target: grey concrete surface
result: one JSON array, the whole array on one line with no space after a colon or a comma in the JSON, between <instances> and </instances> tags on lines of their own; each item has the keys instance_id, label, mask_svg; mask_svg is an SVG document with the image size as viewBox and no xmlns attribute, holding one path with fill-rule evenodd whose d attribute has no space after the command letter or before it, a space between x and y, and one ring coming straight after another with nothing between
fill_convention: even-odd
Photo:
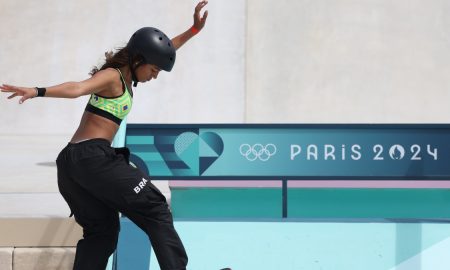
<instances>
[{"instance_id":1,"label":"grey concrete surface","mask_svg":"<svg viewBox=\"0 0 450 270\"><path fill-rule=\"evenodd\" d=\"M0 180L0 193L58 193L55 160L60 150L67 144L70 139L70 135L64 135L60 136L54 135L30 135L26 136L10 136L0 135L0 147L1 151L0 158L1 169Z\"/></svg>"},{"instance_id":2,"label":"grey concrete surface","mask_svg":"<svg viewBox=\"0 0 450 270\"><path fill-rule=\"evenodd\" d=\"M13 251L15 249L11 248L1 248L0 246L0 269L3 270L12 270Z\"/></svg>"},{"instance_id":3,"label":"grey concrete surface","mask_svg":"<svg viewBox=\"0 0 450 270\"><path fill-rule=\"evenodd\" d=\"M59 193L41 193L0 193L0 218L18 218L29 217L42 218L65 217L69 217L70 213L70 210L63 198Z\"/></svg>"},{"instance_id":4,"label":"grey concrete surface","mask_svg":"<svg viewBox=\"0 0 450 270\"><path fill-rule=\"evenodd\" d=\"M15 248L14 253L13 260L14 270L31 270L29 269L38 270L69 270L73 268L73 264L75 253L75 248Z\"/></svg>"},{"instance_id":5,"label":"grey concrete surface","mask_svg":"<svg viewBox=\"0 0 450 270\"><path fill-rule=\"evenodd\" d=\"M22 217L18 218L4 217L0 217L0 247L74 247L83 236L82 228L76 223L74 218L64 217Z\"/></svg>"}]
</instances>

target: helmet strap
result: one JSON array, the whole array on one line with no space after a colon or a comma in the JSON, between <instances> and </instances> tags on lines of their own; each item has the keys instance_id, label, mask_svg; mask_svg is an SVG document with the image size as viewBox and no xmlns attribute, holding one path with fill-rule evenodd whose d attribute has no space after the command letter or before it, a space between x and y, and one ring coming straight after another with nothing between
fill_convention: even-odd
<instances>
[{"instance_id":1,"label":"helmet strap","mask_svg":"<svg viewBox=\"0 0 450 270\"><path fill-rule=\"evenodd\" d=\"M136 87L138 83L137 77L136 76L134 70L131 71L131 72L133 83L133 87Z\"/></svg>"}]
</instances>

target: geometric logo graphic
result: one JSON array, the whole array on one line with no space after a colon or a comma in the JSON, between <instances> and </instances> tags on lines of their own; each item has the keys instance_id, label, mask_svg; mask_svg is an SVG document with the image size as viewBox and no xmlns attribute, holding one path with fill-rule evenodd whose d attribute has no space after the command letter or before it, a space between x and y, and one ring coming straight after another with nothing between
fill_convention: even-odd
<instances>
[{"instance_id":1,"label":"geometric logo graphic","mask_svg":"<svg viewBox=\"0 0 450 270\"><path fill-rule=\"evenodd\" d=\"M193 132L184 132L175 139L174 148L176 154L192 171L197 172L201 175L220 157L223 152L224 146L223 141L220 136L212 132L204 132L199 135Z\"/></svg>"},{"instance_id":2,"label":"geometric logo graphic","mask_svg":"<svg viewBox=\"0 0 450 270\"><path fill-rule=\"evenodd\" d=\"M271 158L270 157L276 154L277 150L276 146L273 144L268 144L264 146L261 144L255 144L252 146L248 144L242 144L239 149L242 156L246 157L246 159L250 161L254 161L258 159L262 161L267 161Z\"/></svg>"}]
</instances>

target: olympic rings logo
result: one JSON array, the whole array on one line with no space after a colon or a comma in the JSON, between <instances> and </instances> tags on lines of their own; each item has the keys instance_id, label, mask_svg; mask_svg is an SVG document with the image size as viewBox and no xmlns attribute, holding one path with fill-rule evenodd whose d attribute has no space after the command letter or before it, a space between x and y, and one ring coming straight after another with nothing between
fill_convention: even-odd
<instances>
[{"instance_id":1,"label":"olympic rings logo","mask_svg":"<svg viewBox=\"0 0 450 270\"><path fill-rule=\"evenodd\" d=\"M240 151L241 155L245 157L250 161L254 161L258 159L262 161L266 161L277 152L277 147L273 144L268 144L264 146L261 144L256 144L252 146L248 144L242 144L240 147Z\"/></svg>"}]
</instances>

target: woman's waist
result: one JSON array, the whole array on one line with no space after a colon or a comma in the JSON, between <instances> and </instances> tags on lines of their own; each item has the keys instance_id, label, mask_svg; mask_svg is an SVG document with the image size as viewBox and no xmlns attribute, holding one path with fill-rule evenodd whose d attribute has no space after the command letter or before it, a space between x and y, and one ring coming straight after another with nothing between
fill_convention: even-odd
<instances>
[{"instance_id":1,"label":"woman's waist","mask_svg":"<svg viewBox=\"0 0 450 270\"><path fill-rule=\"evenodd\" d=\"M87 135L84 136L83 134L79 135L77 135L77 134L73 136L69 143L70 144L78 144L91 141L102 141L107 142L110 146L112 143L112 139L113 141L114 136L110 136L94 135L91 134Z\"/></svg>"},{"instance_id":2,"label":"woman's waist","mask_svg":"<svg viewBox=\"0 0 450 270\"><path fill-rule=\"evenodd\" d=\"M74 142L69 142L66 147L62 150L58 156L57 160L63 160L67 162L75 164L79 161L94 158L98 161L105 158L110 159L116 159L119 155L123 157L128 164L129 160L130 152L128 148L124 147L118 148L113 148L110 141L103 138L92 138L84 141L73 143Z\"/></svg>"},{"instance_id":3,"label":"woman's waist","mask_svg":"<svg viewBox=\"0 0 450 270\"><path fill-rule=\"evenodd\" d=\"M113 122L107 119L94 115L90 113L86 112L84 115L78 128L74 135L70 141L72 143L77 143L94 139L103 139L109 141L110 145L119 127L119 126Z\"/></svg>"}]
</instances>

